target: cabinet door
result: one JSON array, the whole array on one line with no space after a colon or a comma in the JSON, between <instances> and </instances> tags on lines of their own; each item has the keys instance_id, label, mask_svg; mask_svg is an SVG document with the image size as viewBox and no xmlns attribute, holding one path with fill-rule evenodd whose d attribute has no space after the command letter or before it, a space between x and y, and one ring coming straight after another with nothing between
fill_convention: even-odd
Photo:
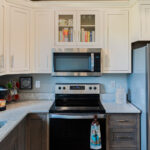
<instances>
[{"instance_id":1,"label":"cabinet door","mask_svg":"<svg viewBox=\"0 0 150 150\"><path fill-rule=\"evenodd\" d=\"M17 127L18 129L18 150L26 150L26 119L23 119Z\"/></svg>"},{"instance_id":2,"label":"cabinet door","mask_svg":"<svg viewBox=\"0 0 150 150\"><path fill-rule=\"evenodd\" d=\"M21 150L19 149L18 148L18 131L16 127L14 130L13 128L13 132L12 130L8 135L0 144L0 149L5 150Z\"/></svg>"},{"instance_id":3,"label":"cabinet door","mask_svg":"<svg viewBox=\"0 0 150 150\"><path fill-rule=\"evenodd\" d=\"M103 72L106 73L126 73L130 72L129 65L130 67L130 61L129 42L129 33L128 12L126 11L109 11L105 13L105 47L103 53L104 54L103 59Z\"/></svg>"},{"instance_id":4,"label":"cabinet door","mask_svg":"<svg viewBox=\"0 0 150 150\"><path fill-rule=\"evenodd\" d=\"M140 10L141 14L141 23L140 23L142 27L142 35L141 33L142 37L141 36L142 39L140 40L148 40L149 42L150 38L150 5L142 5Z\"/></svg>"},{"instance_id":5,"label":"cabinet door","mask_svg":"<svg viewBox=\"0 0 150 150\"><path fill-rule=\"evenodd\" d=\"M3 61L5 61L4 46L4 5L3 7L2 2L0 2L0 73L3 73L5 69L5 62Z\"/></svg>"},{"instance_id":6,"label":"cabinet door","mask_svg":"<svg viewBox=\"0 0 150 150\"><path fill-rule=\"evenodd\" d=\"M76 11L71 11L67 10L65 11L56 11L55 16L55 37L56 45L76 45L76 40L77 42L76 36L77 38L76 27Z\"/></svg>"},{"instance_id":7,"label":"cabinet door","mask_svg":"<svg viewBox=\"0 0 150 150\"><path fill-rule=\"evenodd\" d=\"M47 115L45 114L32 114L28 116L27 127L27 134L28 132L27 139L27 149L30 150L48 150L48 132Z\"/></svg>"},{"instance_id":8,"label":"cabinet door","mask_svg":"<svg viewBox=\"0 0 150 150\"><path fill-rule=\"evenodd\" d=\"M99 18L99 13L96 11L78 11L77 20L77 29L76 34L77 32L77 37L78 45L95 45L98 40L101 39L100 35L102 34L98 31L102 28L101 27L99 24L100 23L99 20L100 16Z\"/></svg>"},{"instance_id":9,"label":"cabinet door","mask_svg":"<svg viewBox=\"0 0 150 150\"><path fill-rule=\"evenodd\" d=\"M35 45L36 63L36 72L41 73L50 73L51 71L51 58L52 40L52 35L51 31L52 25L51 26L53 18L53 17L50 11L43 11L41 12L35 12Z\"/></svg>"},{"instance_id":10,"label":"cabinet door","mask_svg":"<svg viewBox=\"0 0 150 150\"><path fill-rule=\"evenodd\" d=\"M20 73L29 72L29 67L30 69L29 62L29 40L30 42L29 33L29 28L30 14L28 9L23 9L12 7L10 8L10 15L9 22L10 20L9 33L9 40L10 46L9 44L10 54L10 72L14 72Z\"/></svg>"}]
</instances>

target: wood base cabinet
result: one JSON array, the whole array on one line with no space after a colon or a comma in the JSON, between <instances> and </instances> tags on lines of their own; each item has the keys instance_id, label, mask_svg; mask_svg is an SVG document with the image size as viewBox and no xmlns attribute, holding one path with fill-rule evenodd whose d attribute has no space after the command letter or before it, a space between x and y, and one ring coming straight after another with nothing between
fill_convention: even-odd
<instances>
[{"instance_id":1,"label":"wood base cabinet","mask_svg":"<svg viewBox=\"0 0 150 150\"><path fill-rule=\"evenodd\" d=\"M107 132L107 150L140 150L140 115L138 114L110 114L112 115L108 115Z\"/></svg>"},{"instance_id":2,"label":"wood base cabinet","mask_svg":"<svg viewBox=\"0 0 150 150\"><path fill-rule=\"evenodd\" d=\"M3 150L26 150L26 120L24 119L20 124L19 122L19 126L18 124L13 131L9 133L7 137L0 143L0 149Z\"/></svg>"},{"instance_id":3,"label":"wood base cabinet","mask_svg":"<svg viewBox=\"0 0 150 150\"><path fill-rule=\"evenodd\" d=\"M27 150L48 150L48 129L47 118L47 114L30 114L27 118Z\"/></svg>"}]
</instances>

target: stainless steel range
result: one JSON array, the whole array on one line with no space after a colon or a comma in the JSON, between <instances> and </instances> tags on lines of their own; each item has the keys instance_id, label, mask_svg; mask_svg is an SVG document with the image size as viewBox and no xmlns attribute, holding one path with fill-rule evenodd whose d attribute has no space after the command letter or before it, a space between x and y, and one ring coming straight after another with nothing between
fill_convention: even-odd
<instances>
[{"instance_id":1,"label":"stainless steel range","mask_svg":"<svg viewBox=\"0 0 150 150\"><path fill-rule=\"evenodd\" d=\"M90 127L95 115L97 115L98 119L99 122L101 126L102 146L102 150L106 150L106 125L105 110L100 100L100 85L98 84L56 84L55 89L55 101L53 105L50 110L50 150L61 150L59 149L72 150L90 150Z\"/></svg>"}]
</instances>

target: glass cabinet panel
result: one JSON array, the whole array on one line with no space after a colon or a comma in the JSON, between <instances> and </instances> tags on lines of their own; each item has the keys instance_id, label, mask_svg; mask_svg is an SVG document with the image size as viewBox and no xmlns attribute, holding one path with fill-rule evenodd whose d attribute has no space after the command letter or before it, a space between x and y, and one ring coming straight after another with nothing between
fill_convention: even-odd
<instances>
[{"instance_id":1,"label":"glass cabinet panel","mask_svg":"<svg viewBox=\"0 0 150 150\"><path fill-rule=\"evenodd\" d=\"M85 15L80 15L80 42L95 42L95 15L83 14Z\"/></svg>"},{"instance_id":2,"label":"glass cabinet panel","mask_svg":"<svg viewBox=\"0 0 150 150\"><path fill-rule=\"evenodd\" d=\"M58 35L58 41L61 42L71 42L75 41L73 39L73 15L59 15L58 18L59 16L58 20L59 18L58 25L58 32L59 30Z\"/></svg>"}]
</instances>

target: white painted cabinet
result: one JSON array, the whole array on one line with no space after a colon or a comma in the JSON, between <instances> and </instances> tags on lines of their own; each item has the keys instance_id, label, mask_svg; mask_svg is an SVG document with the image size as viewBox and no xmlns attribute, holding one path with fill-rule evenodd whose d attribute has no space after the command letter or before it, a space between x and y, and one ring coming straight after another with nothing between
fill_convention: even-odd
<instances>
[{"instance_id":1,"label":"white painted cabinet","mask_svg":"<svg viewBox=\"0 0 150 150\"><path fill-rule=\"evenodd\" d=\"M52 11L36 11L35 14L35 63L36 73L51 73L51 51L53 43L53 35L52 37L53 30L54 16Z\"/></svg>"},{"instance_id":2,"label":"white painted cabinet","mask_svg":"<svg viewBox=\"0 0 150 150\"><path fill-rule=\"evenodd\" d=\"M10 7L9 24L9 63L9 72L12 73L28 73L30 70L30 43L30 12L29 10L24 8Z\"/></svg>"},{"instance_id":3,"label":"white painted cabinet","mask_svg":"<svg viewBox=\"0 0 150 150\"><path fill-rule=\"evenodd\" d=\"M55 45L58 46L98 46L102 41L102 37L101 39L102 32L100 32L100 29L102 29L102 27L100 23L102 18L99 12L100 11L88 10L61 10L63 11L56 10L55 15Z\"/></svg>"},{"instance_id":4,"label":"white painted cabinet","mask_svg":"<svg viewBox=\"0 0 150 150\"><path fill-rule=\"evenodd\" d=\"M146 40L150 41L150 5L141 5L137 4L135 5L131 8L130 23L131 21L130 27L131 25L131 33L130 31L131 37L131 41L133 42L141 40L145 41Z\"/></svg>"},{"instance_id":5,"label":"white painted cabinet","mask_svg":"<svg viewBox=\"0 0 150 150\"><path fill-rule=\"evenodd\" d=\"M3 74L5 70L5 59L4 44L4 7L1 1L0 2L0 74Z\"/></svg>"},{"instance_id":6,"label":"white painted cabinet","mask_svg":"<svg viewBox=\"0 0 150 150\"><path fill-rule=\"evenodd\" d=\"M141 19L142 23L141 21L142 29L142 40L150 40L150 5L142 5L141 8L141 16L142 14Z\"/></svg>"},{"instance_id":7,"label":"white painted cabinet","mask_svg":"<svg viewBox=\"0 0 150 150\"><path fill-rule=\"evenodd\" d=\"M115 10L113 11L109 11L105 12L104 20L105 24L104 26L105 28L105 46L103 50L103 72L106 73L128 73L131 71L130 68L131 62L130 58L129 43L129 32L128 11L119 11Z\"/></svg>"}]
</instances>

